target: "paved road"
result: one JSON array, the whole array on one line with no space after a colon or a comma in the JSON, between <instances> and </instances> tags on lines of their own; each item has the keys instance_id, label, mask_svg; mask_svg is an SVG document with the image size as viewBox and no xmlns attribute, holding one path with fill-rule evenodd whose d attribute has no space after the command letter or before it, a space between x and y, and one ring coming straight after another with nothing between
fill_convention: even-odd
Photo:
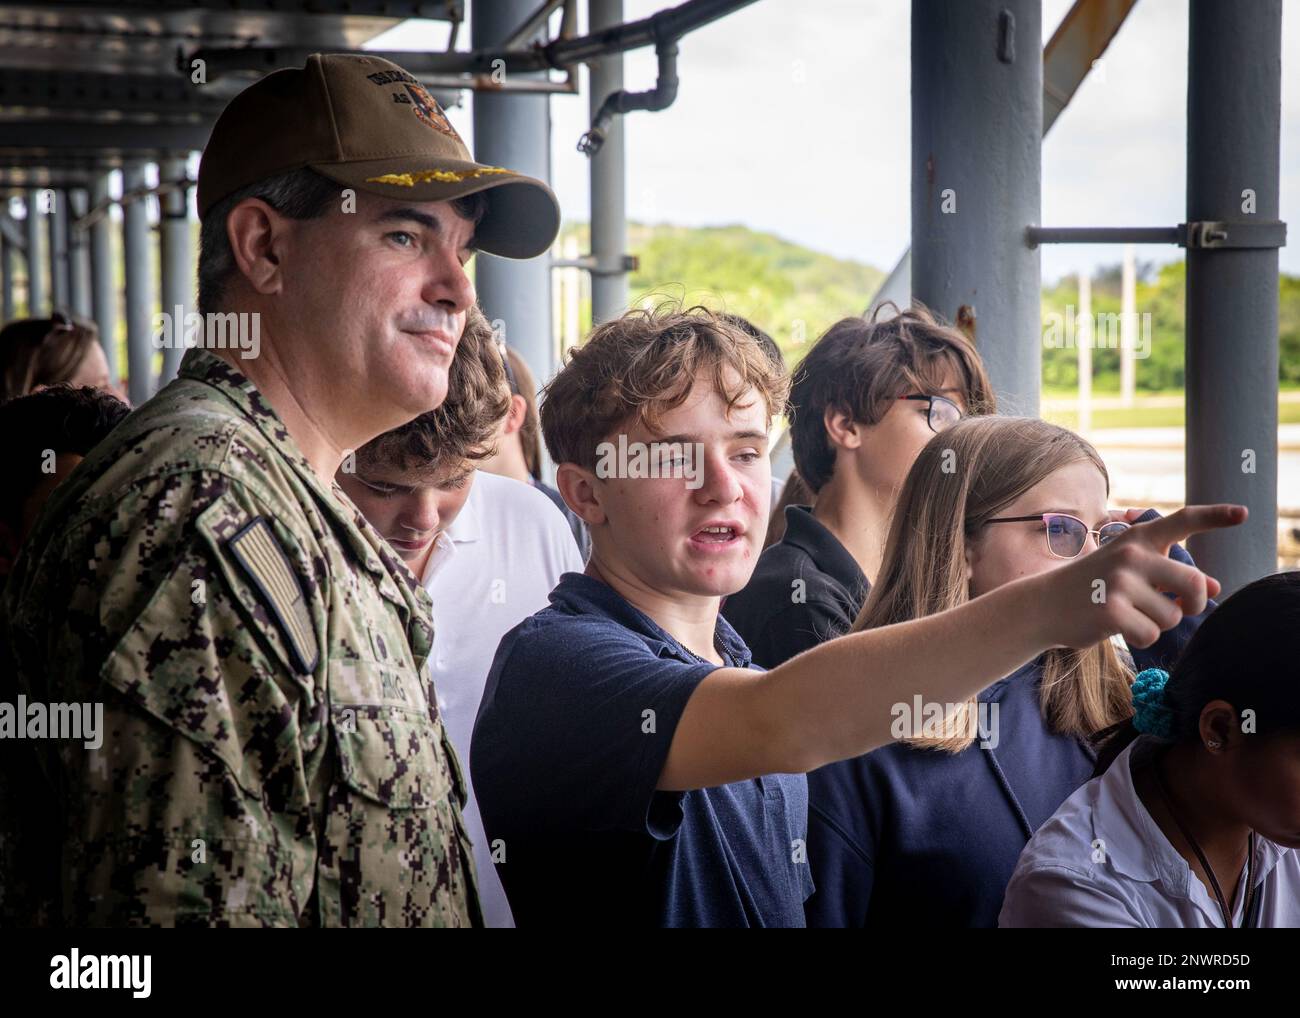
<instances>
[{"instance_id":1,"label":"paved road","mask_svg":"<svg viewBox=\"0 0 1300 1018\"><path fill-rule=\"evenodd\" d=\"M1183 433L1181 428L1158 428L1154 429L1107 429L1094 431L1089 437L1105 461L1111 476L1113 505L1177 505L1185 502ZM1278 504L1281 515L1300 517L1300 425L1284 425L1279 430Z\"/></svg>"}]
</instances>

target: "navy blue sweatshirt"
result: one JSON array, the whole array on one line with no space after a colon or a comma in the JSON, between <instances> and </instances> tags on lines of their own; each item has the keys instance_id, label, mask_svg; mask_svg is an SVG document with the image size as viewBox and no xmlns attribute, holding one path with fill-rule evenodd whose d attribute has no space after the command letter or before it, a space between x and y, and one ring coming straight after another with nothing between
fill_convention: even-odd
<instances>
[{"instance_id":1,"label":"navy blue sweatshirt","mask_svg":"<svg viewBox=\"0 0 1300 1018\"><path fill-rule=\"evenodd\" d=\"M816 893L805 903L808 926L995 927L1009 878L1028 839L1093 772L1095 755L1079 739L1050 732L1039 707L1040 661L1034 661L981 692L979 702L997 705L997 745L982 749L980 739L956 755L894 743L856 758L831 764L810 774L808 852ZM1134 651L1134 668L1169 667L1205 615L1186 619L1149 648ZM1191 557L1177 545L1170 556L1190 565ZM1139 521L1157 516L1152 510Z\"/></svg>"}]
</instances>

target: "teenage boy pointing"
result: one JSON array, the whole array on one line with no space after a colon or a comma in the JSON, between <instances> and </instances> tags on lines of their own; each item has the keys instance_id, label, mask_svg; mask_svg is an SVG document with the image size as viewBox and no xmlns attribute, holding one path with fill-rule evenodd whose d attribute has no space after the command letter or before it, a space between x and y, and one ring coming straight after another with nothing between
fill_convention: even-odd
<instances>
[{"instance_id":1,"label":"teenage boy pointing","mask_svg":"<svg viewBox=\"0 0 1300 1018\"><path fill-rule=\"evenodd\" d=\"M920 695L926 702L959 703L1054 645L1089 646L1119 631L1132 645L1146 646L1218 591L1217 581L1166 557L1170 545L1197 531L1240 523L1246 510L1235 506L1194 506L1142 526L1070 566L1008 584L953 610L919 620L833 639L765 673L751 667L748 649L718 612L720 599L746 585L761 548L769 500L768 425L787 397L787 381L751 337L704 310L633 313L600 326L549 386L541 421L566 502L591 528L592 552L585 574L566 574L544 609L507 634L498 650L475 727L471 766L485 825L517 923L634 925L803 925L802 902L813 889L805 857L806 771L889 742L892 705ZM601 476L600 447L622 435L665 459L696 456L703 483L687 486L680 471L662 470L655 477Z\"/></svg>"}]
</instances>

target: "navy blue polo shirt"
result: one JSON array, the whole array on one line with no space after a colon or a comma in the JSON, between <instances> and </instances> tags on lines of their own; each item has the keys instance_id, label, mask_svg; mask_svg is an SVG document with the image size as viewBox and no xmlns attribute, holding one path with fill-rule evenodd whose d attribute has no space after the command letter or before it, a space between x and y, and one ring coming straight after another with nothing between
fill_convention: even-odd
<instances>
[{"instance_id":1,"label":"navy blue polo shirt","mask_svg":"<svg viewBox=\"0 0 1300 1018\"><path fill-rule=\"evenodd\" d=\"M678 722L695 688L719 666L697 657L605 583L582 574L567 573L550 596L551 605L527 619L503 638L488 677L471 744L472 777L487 834L517 925L652 926L802 926L812 880L804 848L807 826L807 787L804 775L774 775L681 793L655 790ZM718 618L714 644L728 667L752 667L748 649L725 620Z\"/></svg>"}]
</instances>

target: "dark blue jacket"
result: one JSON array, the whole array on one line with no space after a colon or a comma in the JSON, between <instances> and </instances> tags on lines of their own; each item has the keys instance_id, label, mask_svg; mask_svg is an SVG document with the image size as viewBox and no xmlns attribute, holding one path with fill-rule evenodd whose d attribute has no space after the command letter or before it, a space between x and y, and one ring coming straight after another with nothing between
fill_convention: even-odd
<instances>
[{"instance_id":1,"label":"dark blue jacket","mask_svg":"<svg viewBox=\"0 0 1300 1018\"><path fill-rule=\"evenodd\" d=\"M1039 708L1040 662L1034 661L985 690L977 699L998 705L997 747L982 749L979 742L954 755L895 743L853 759L839 762L810 773L808 853L816 892L805 904L808 926L995 927L1009 878L1028 839L1093 772L1095 755L1078 739L1050 732ZM1169 667L1205 615L1187 619L1148 649L1134 651L1135 668ZM1192 559L1176 545L1170 555L1189 564Z\"/></svg>"}]
</instances>

